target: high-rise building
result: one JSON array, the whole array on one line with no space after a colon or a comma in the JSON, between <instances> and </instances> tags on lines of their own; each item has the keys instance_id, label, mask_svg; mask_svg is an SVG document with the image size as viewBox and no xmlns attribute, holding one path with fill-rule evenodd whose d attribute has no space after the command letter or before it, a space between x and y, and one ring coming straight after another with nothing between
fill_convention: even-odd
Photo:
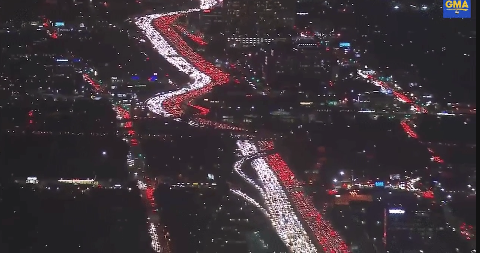
<instances>
[{"instance_id":1,"label":"high-rise building","mask_svg":"<svg viewBox=\"0 0 480 253\"><path fill-rule=\"evenodd\" d=\"M277 28L293 26L295 14L295 0L224 0L223 4L225 11L224 15L227 26L227 36L231 38L245 38L245 41L248 45L248 38L257 38L259 43L262 38L275 38L277 33ZM239 42L243 44L243 40ZM252 43L257 41L255 39Z\"/></svg>"},{"instance_id":2,"label":"high-rise building","mask_svg":"<svg viewBox=\"0 0 480 253\"><path fill-rule=\"evenodd\" d=\"M281 42L273 44L269 50L265 50L265 56L264 63L262 67L262 71L264 78L269 85L278 86L284 86L284 81L290 86L292 78L299 77L303 80L311 79L314 80L328 80L330 75L332 66L334 63L325 48L318 41L313 40L301 40L290 42ZM313 91L317 91L320 83L313 81L315 87L307 87L311 84L304 84L301 88L303 92Z\"/></svg>"},{"instance_id":3,"label":"high-rise building","mask_svg":"<svg viewBox=\"0 0 480 253\"><path fill-rule=\"evenodd\" d=\"M197 22L200 24L199 29L204 32L205 38L206 40L210 40L212 39L208 37L219 36L217 35L224 31L225 25L225 21L223 18L223 9L220 7L215 7L215 8L204 10L200 13L200 22Z\"/></svg>"}]
</instances>

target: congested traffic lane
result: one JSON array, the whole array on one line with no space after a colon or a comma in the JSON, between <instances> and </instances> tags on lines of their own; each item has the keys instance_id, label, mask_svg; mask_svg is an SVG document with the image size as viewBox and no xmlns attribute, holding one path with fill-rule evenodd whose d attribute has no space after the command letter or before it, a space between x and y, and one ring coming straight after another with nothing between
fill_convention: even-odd
<instances>
[{"instance_id":1,"label":"congested traffic lane","mask_svg":"<svg viewBox=\"0 0 480 253\"><path fill-rule=\"evenodd\" d=\"M377 86L382 87L388 90L392 90L394 96L398 100L404 103L411 104L416 113L429 113L426 109L418 105L417 101L409 98L403 94L392 89L387 83L380 80L366 71L358 70L358 75L368 80ZM401 127L404 131L410 138L419 139L418 135L413 129L411 120L405 119L400 122ZM440 156L436 154L434 150L430 148L427 148L431 156L430 158L432 162L439 163L444 163L444 160Z\"/></svg>"},{"instance_id":2,"label":"congested traffic lane","mask_svg":"<svg viewBox=\"0 0 480 253\"><path fill-rule=\"evenodd\" d=\"M153 20L161 18L161 20L157 20L157 25L161 21L168 22L165 26L166 30L170 29L169 26L176 18L181 13L188 13L196 10L189 10L182 12L177 12L165 14L156 14L143 17L136 19L135 24L141 29L145 35L151 42L155 50L171 64L182 72L187 73L190 77L190 81L187 86L172 92L160 93L146 101L146 103L150 111L165 117L174 117L178 118L184 112L179 104L171 104L170 99L206 87L211 81L210 77L199 71L183 57L181 57L162 35L156 29L153 25Z\"/></svg>"},{"instance_id":3,"label":"congested traffic lane","mask_svg":"<svg viewBox=\"0 0 480 253\"><path fill-rule=\"evenodd\" d=\"M290 250L291 252L300 253L311 253L318 252L301 222L298 218L289 200L287 195L282 186L279 180L263 158L255 158L251 163L252 167L256 172L260 186L255 183L254 180L247 177L242 173L242 177L259 191L265 207L266 214L272 225L281 239ZM247 140L243 141L237 141L237 146L242 158L251 157L259 153L252 141ZM240 170L242 164L236 164L236 171ZM242 162L246 160L243 158Z\"/></svg>"},{"instance_id":4,"label":"congested traffic lane","mask_svg":"<svg viewBox=\"0 0 480 253\"><path fill-rule=\"evenodd\" d=\"M205 10L210 9L218 4L219 1L217 0L200 0L200 9Z\"/></svg>"},{"instance_id":5,"label":"congested traffic lane","mask_svg":"<svg viewBox=\"0 0 480 253\"><path fill-rule=\"evenodd\" d=\"M201 46L204 46L208 44L203 38L195 34L188 32L186 28L180 25L176 24L174 24L173 27L174 27L180 32L185 35L190 39L196 43Z\"/></svg>"},{"instance_id":6,"label":"congested traffic lane","mask_svg":"<svg viewBox=\"0 0 480 253\"><path fill-rule=\"evenodd\" d=\"M416 112L421 113L428 113L428 111L424 108L423 108L416 104L416 102L400 92L392 88L389 84L385 82L380 80L366 71L358 70L357 72L359 76L360 76L370 81L376 86L382 87L387 90L391 90L396 99L404 103L411 104Z\"/></svg>"},{"instance_id":7,"label":"congested traffic lane","mask_svg":"<svg viewBox=\"0 0 480 253\"><path fill-rule=\"evenodd\" d=\"M307 197L302 187L303 183L297 179L291 170L278 153L267 156L265 159L270 167L275 173L282 183L293 204L303 220L313 234L316 240L325 252L349 252L348 246L346 244L339 234L334 230L332 226L321 214L315 207L311 199Z\"/></svg>"},{"instance_id":8,"label":"congested traffic lane","mask_svg":"<svg viewBox=\"0 0 480 253\"><path fill-rule=\"evenodd\" d=\"M199 9L190 9L192 10L174 12L163 14L156 14L143 17L136 19L136 24L150 41L157 52L180 71L190 76L190 82L184 87L175 91L157 94L145 102L149 110L164 117L171 117L178 121L184 113L182 105L189 105L196 98L210 92L214 86L226 84L229 80L229 76L204 59L192 49L188 45L172 27L173 23L180 15L196 11ZM226 124L220 123L199 118L189 119L189 125L200 127L210 126L215 128L236 131L242 131L243 129Z\"/></svg>"},{"instance_id":9,"label":"congested traffic lane","mask_svg":"<svg viewBox=\"0 0 480 253\"><path fill-rule=\"evenodd\" d=\"M185 87L172 92L157 94L146 102L149 109L153 112L166 117L170 117L178 121L183 114L182 104L189 103L196 98L210 91L212 87L227 83L230 77L212 64L206 61L186 44L171 26L179 15L199 10L188 10L185 11L151 15L145 17L137 18L136 23L153 45L154 49L168 61L182 72L190 76L190 83ZM272 169L264 158L256 157L251 163L257 174L261 185L253 186L259 190L270 221L281 238L292 252L305 253L319 252L316 247L298 216L297 212L301 214L301 218L307 218L315 212L309 208L314 208L291 191L285 191L285 186L289 184L282 175L288 167ZM313 218L305 221L314 238L326 252L349 252L345 244L340 238L318 215ZM238 128L227 124L209 121L201 118L189 119L189 124L193 126L203 126L210 125L221 129L242 130ZM245 140L240 146L249 146L246 149L239 147L243 157L253 157L260 154L256 146ZM239 191L233 192L257 206L254 200ZM253 179L249 179L237 167L236 171L248 182L254 183ZM273 148L273 143L261 143L262 148L267 150ZM274 167L275 162L270 161ZM320 232L319 229L326 229Z\"/></svg>"},{"instance_id":10,"label":"congested traffic lane","mask_svg":"<svg viewBox=\"0 0 480 253\"><path fill-rule=\"evenodd\" d=\"M348 247L340 236L333 228L329 222L323 218L319 211L315 208L311 200L304 193L300 181L296 179L294 174L278 154L267 155L263 152L273 150L273 142L269 141L260 141L256 143L250 140L238 140L237 145L241 158L234 166L234 170L248 183L260 193L265 207L266 213L274 228L282 239L292 252L318 252L315 243L325 252L339 253L342 252L349 252ZM249 159L253 159L251 164L256 173L258 180L251 179L241 169L243 163ZM313 242L310 235L313 235Z\"/></svg>"}]
</instances>

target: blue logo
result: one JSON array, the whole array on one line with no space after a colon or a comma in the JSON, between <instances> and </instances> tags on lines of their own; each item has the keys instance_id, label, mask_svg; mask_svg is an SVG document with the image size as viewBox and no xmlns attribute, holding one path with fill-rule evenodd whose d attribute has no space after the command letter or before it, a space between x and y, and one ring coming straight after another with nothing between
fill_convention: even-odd
<instances>
[{"instance_id":1,"label":"blue logo","mask_svg":"<svg viewBox=\"0 0 480 253\"><path fill-rule=\"evenodd\" d=\"M471 18L471 0L443 0L443 18Z\"/></svg>"}]
</instances>

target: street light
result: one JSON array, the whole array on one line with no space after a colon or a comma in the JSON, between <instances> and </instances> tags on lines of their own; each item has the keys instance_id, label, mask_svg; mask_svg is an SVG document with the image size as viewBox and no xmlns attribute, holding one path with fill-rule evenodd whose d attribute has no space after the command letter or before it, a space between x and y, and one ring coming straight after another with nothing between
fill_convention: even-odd
<instances>
[{"instance_id":1,"label":"street light","mask_svg":"<svg viewBox=\"0 0 480 253\"><path fill-rule=\"evenodd\" d=\"M107 153L108 152L104 151L102 153L103 156L107 155Z\"/></svg>"},{"instance_id":2,"label":"street light","mask_svg":"<svg viewBox=\"0 0 480 253\"><path fill-rule=\"evenodd\" d=\"M340 171L340 175L342 176L346 174L342 171Z\"/></svg>"},{"instance_id":3,"label":"street light","mask_svg":"<svg viewBox=\"0 0 480 253\"><path fill-rule=\"evenodd\" d=\"M333 179L334 184L335 183L339 181L337 179Z\"/></svg>"}]
</instances>

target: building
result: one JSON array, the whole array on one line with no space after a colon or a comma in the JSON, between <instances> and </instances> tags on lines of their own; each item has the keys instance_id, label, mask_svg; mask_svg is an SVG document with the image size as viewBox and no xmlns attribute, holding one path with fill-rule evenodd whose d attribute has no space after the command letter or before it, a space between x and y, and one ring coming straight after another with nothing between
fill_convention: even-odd
<instances>
[{"instance_id":1,"label":"building","mask_svg":"<svg viewBox=\"0 0 480 253\"><path fill-rule=\"evenodd\" d=\"M276 43L266 52L263 67L263 74L265 79L269 85L278 86L283 86L282 82L287 82L290 86L292 79L300 80L295 77L299 77L303 80L311 79L311 81L300 85L303 92L319 90L320 85L319 80L328 80L331 75L332 66L336 64L328 55L323 46L313 39L301 39L290 42Z\"/></svg>"},{"instance_id":2,"label":"building","mask_svg":"<svg viewBox=\"0 0 480 253\"><path fill-rule=\"evenodd\" d=\"M336 205L350 205L351 202L373 202L373 200L372 195L364 194L345 194L341 195L335 195L335 197L333 200L333 204Z\"/></svg>"},{"instance_id":3,"label":"building","mask_svg":"<svg viewBox=\"0 0 480 253\"><path fill-rule=\"evenodd\" d=\"M392 98L393 94L389 93L382 92L381 90L373 90L375 91L370 91L359 94L357 98L356 97L357 106L363 109L377 109L379 110L387 108L394 108L395 102L394 98L393 100Z\"/></svg>"},{"instance_id":4,"label":"building","mask_svg":"<svg viewBox=\"0 0 480 253\"><path fill-rule=\"evenodd\" d=\"M224 12L223 8L219 7L216 7L211 9L201 11L200 14L200 22L198 22L200 25L199 29L204 32L206 38L204 39L208 40L211 40L213 36L219 36L217 35L224 31L225 25L225 21L223 17L223 12Z\"/></svg>"},{"instance_id":5,"label":"building","mask_svg":"<svg viewBox=\"0 0 480 253\"><path fill-rule=\"evenodd\" d=\"M435 234L435 225L433 221L432 213L430 209L416 208L409 209L393 207L384 209L384 240L386 252L393 253L399 253L420 252L433 243L432 239Z\"/></svg>"},{"instance_id":6,"label":"building","mask_svg":"<svg viewBox=\"0 0 480 253\"><path fill-rule=\"evenodd\" d=\"M276 38L277 36L276 28L287 27L293 27L295 15L295 0L226 0L223 2L224 10L224 19L226 23L226 34L231 46L236 46L253 45Z\"/></svg>"}]
</instances>

